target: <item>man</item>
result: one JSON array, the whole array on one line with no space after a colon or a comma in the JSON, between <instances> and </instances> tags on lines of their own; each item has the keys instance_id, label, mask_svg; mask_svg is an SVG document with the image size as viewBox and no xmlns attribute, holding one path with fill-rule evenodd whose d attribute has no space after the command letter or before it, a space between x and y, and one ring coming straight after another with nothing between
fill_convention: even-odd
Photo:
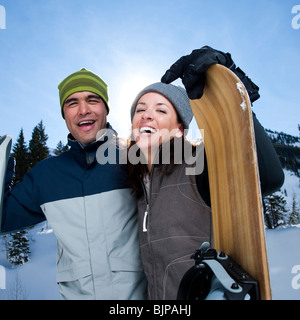
<instances>
[{"instance_id":1,"label":"man","mask_svg":"<svg viewBox=\"0 0 300 320\"><path fill-rule=\"evenodd\" d=\"M70 150L57 157L52 157L39 163L25 175L23 181L6 193L2 217L1 232L9 232L27 227L47 219L52 227L57 238L57 278L62 299L145 299L146 282L140 258L137 228L136 204L131 192L126 173L118 164L110 164L100 165L96 159L96 152L99 146L116 140L113 139L95 141L98 130L112 127L106 122L109 111L107 86L101 78L90 71L83 69L70 75L59 84L59 91L61 111L70 132L68 137Z\"/></svg>"}]
</instances>

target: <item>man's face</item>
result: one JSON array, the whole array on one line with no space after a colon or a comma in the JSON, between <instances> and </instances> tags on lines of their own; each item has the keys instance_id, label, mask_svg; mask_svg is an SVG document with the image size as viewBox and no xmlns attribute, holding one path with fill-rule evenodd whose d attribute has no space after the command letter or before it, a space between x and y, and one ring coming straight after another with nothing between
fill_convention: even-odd
<instances>
[{"instance_id":1,"label":"man's face","mask_svg":"<svg viewBox=\"0 0 300 320\"><path fill-rule=\"evenodd\" d=\"M99 130L106 128L107 116L107 110L104 102L99 95L91 92L86 91L84 92L77 92L69 96L66 100L64 104L63 109L66 124L70 132L75 139L80 142L84 144L88 144L94 142L96 139L96 135Z\"/></svg>"}]
</instances>

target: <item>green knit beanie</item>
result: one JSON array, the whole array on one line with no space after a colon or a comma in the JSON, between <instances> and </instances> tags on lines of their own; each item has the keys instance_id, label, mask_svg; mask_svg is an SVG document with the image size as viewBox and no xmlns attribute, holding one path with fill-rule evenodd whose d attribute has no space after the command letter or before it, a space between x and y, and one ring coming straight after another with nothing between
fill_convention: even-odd
<instances>
[{"instance_id":1,"label":"green knit beanie","mask_svg":"<svg viewBox=\"0 0 300 320\"><path fill-rule=\"evenodd\" d=\"M83 68L83 69L74 73L70 75L66 78L58 85L60 102L61 110L63 118L64 118L63 110L63 106L66 99L72 94L76 92L80 92L87 91L92 92L98 94L102 98L105 103L108 112L109 114L108 97L108 90L107 85L99 76L94 73Z\"/></svg>"}]
</instances>

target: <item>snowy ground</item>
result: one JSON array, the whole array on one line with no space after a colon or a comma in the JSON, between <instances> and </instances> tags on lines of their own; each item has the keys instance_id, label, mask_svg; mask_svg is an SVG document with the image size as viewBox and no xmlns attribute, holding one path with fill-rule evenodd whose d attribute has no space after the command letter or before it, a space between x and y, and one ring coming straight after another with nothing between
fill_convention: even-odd
<instances>
[{"instance_id":1,"label":"snowy ground","mask_svg":"<svg viewBox=\"0 0 300 320\"><path fill-rule=\"evenodd\" d=\"M39 225L29 232L33 241L31 245L32 254L30 262L26 263L24 266L12 269L6 266L3 257L3 253L0 263L6 267L6 290L0 290L0 300L13 299L44 300L56 300L60 298L56 281L56 240L52 231L40 232L42 225ZM300 300L300 252L299 248L300 240L300 225L297 227L292 227L276 230L267 230L266 233L269 262L273 299L279 300ZM293 268L296 273L292 273Z\"/></svg>"},{"instance_id":2,"label":"snowy ground","mask_svg":"<svg viewBox=\"0 0 300 320\"><path fill-rule=\"evenodd\" d=\"M270 276L273 300L300 300L300 251L299 247L300 243L300 225L297 226L275 230L266 230L267 247L269 263ZM295 273L292 273L293 269Z\"/></svg>"},{"instance_id":3,"label":"snowy ground","mask_svg":"<svg viewBox=\"0 0 300 320\"><path fill-rule=\"evenodd\" d=\"M296 199L298 204L298 209L300 209L300 180L293 172L286 170L284 170L285 179L283 187L282 188L281 187L282 195L285 195L285 198L287 202L287 209L290 211L292 207L293 195Z\"/></svg>"},{"instance_id":4,"label":"snowy ground","mask_svg":"<svg viewBox=\"0 0 300 320\"><path fill-rule=\"evenodd\" d=\"M0 299L19 300L54 300L61 299L58 290L58 286L56 283L56 239L52 230L41 231L47 224L43 223L38 225L28 233L28 238L32 240L30 247L31 250L30 261L22 266L13 268L7 267L7 263L3 256L3 251L0 255L0 265L2 264L6 269L6 290L0 290ZM0 249L4 249L2 245Z\"/></svg>"}]
</instances>

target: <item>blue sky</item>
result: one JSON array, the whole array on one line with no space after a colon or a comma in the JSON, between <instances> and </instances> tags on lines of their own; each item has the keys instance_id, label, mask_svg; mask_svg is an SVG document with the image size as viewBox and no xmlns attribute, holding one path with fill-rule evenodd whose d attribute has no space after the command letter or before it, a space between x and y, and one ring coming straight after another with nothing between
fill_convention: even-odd
<instances>
[{"instance_id":1,"label":"blue sky","mask_svg":"<svg viewBox=\"0 0 300 320\"><path fill-rule=\"evenodd\" d=\"M108 119L121 136L128 137L130 125L129 109L130 105L138 91L150 83L159 81L166 69L181 56L188 54L194 49L207 45L231 53L234 60L260 87L261 98L254 105L253 110L264 127L297 135L300 121L299 103L300 99L300 29L292 28L292 19L297 15L292 13L292 8L297 4L296 0L243 0L239 1L205 0L154 0L150 1L138 0L114 0L110 1L92 0L0 0L0 5L4 7L6 12L6 29L0 29L0 135L10 133L15 141L22 126L27 142L31 137L32 129L42 118L49 138L48 147L55 147L60 139L66 144L67 129L60 113L57 86L61 80L71 73L84 67L98 73L109 86L111 112Z\"/></svg>"}]
</instances>

